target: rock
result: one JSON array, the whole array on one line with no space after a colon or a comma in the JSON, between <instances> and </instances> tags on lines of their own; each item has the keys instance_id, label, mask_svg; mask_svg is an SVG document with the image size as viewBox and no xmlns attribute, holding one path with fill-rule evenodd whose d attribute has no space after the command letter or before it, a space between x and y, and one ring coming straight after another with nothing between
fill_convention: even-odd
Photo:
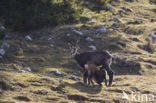
<instances>
[{"instance_id":1,"label":"rock","mask_svg":"<svg viewBox=\"0 0 156 103\"><path fill-rule=\"evenodd\" d=\"M8 69L9 68L4 68L0 67L0 71L7 71Z\"/></svg>"},{"instance_id":2,"label":"rock","mask_svg":"<svg viewBox=\"0 0 156 103\"><path fill-rule=\"evenodd\" d=\"M23 70L27 72L31 72L32 71L30 67L24 67L24 69Z\"/></svg>"},{"instance_id":3,"label":"rock","mask_svg":"<svg viewBox=\"0 0 156 103\"><path fill-rule=\"evenodd\" d=\"M114 7L109 5L105 8L109 11L113 11L114 9Z\"/></svg>"},{"instance_id":4,"label":"rock","mask_svg":"<svg viewBox=\"0 0 156 103\"><path fill-rule=\"evenodd\" d=\"M51 47L54 47L54 44L50 44Z\"/></svg>"},{"instance_id":5,"label":"rock","mask_svg":"<svg viewBox=\"0 0 156 103\"><path fill-rule=\"evenodd\" d=\"M5 50L4 49L0 49L0 56L6 55L5 54Z\"/></svg>"},{"instance_id":6,"label":"rock","mask_svg":"<svg viewBox=\"0 0 156 103\"><path fill-rule=\"evenodd\" d=\"M84 34L80 31L74 30L72 31L78 35L82 36Z\"/></svg>"},{"instance_id":7,"label":"rock","mask_svg":"<svg viewBox=\"0 0 156 103\"><path fill-rule=\"evenodd\" d=\"M69 78L76 81L80 80L76 77L76 76L72 76L72 77Z\"/></svg>"},{"instance_id":8,"label":"rock","mask_svg":"<svg viewBox=\"0 0 156 103\"><path fill-rule=\"evenodd\" d=\"M25 40L30 41L32 41L32 39L28 34L26 37L25 35Z\"/></svg>"},{"instance_id":9,"label":"rock","mask_svg":"<svg viewBox=\"0 0 156 103\"><path fill-rule=\"evenodd\" d=\"M11 45L6 42L4 42L1 46L2 49L6 49L10 47L10 46Z\"/></svg>"},{"instance_id":10,"label":"rock","mask_svg":"<svg viewBox=\"0 0 156 103\"><path fill-rule=\"evenodd\" d=\"M57 75L61 75L62 73L60 71L56 70L55 72Z\"/></svg>"},{"instance_id":11,"label":"rock","mask_svg":"<svg viewBox=\"0 0 156 103\"><path fill-rule=\"evenodd\" d=\"M68 34L65 35L68 36L68 37L72 35L68 33Z\"/></svg>"},{"instance_id":12,"label":"rock","mask_svg":"<svg viewBox=\"0 0 156 103\"><path fill-rule=\"evenodd\" d=\"M52 40L51 36L50 38L49 36L48 40Z\"/></svg>"},{"instance_id":13,"label":"rock","mask_svg":"<svg viewBox=\"0 0 156 103\"><path fill-rule=\"evenodd\" d=\"M0 25L0 30L5 30L6 28L2 25Z\"/></svg>"},{"instance_id":14,"label":"rock","mask_svg":"<svg viewBox=\"0 0 156 103\"><path fill-rule=\"evenodd\" d=\"M104 26L96 30L96 32L101 33L106 33L107 31L105 27Z\"/></svg>"},{"instance_id":15,"label":"rock","mask_svg":"<svg viewBox=\"0 0 156 103\"><path fill-rule=\"evenodd\" d=\"M121 22L118 18L114 18L114 22L121 23Z\"/></svg>"},{"instance_id":16,"label":"rock","mask_svg":"<svg viewBox=\"0 0 156 103\"><path fill-rule=\"evenodd\" d=\"M152 38L152 42L155 43L156 41L156 34L155 33L152 33L148 35Z\"/></svg>"},{"instance_id":17,"label":"rock","mask_svg":"<svg viewBox=\"0 0 156 103\"><path fill-rule=\"evenodd\" d=\"M149 69L150 69L154 68L150 65L147 65L145 66Z\"/></svg>"},{"instance_id":18,"label":"rock","mask_svg":"<svg viewBox=\"0 0 156 103\"><path fill-rule=\"evenodd\" d=\"M5 39L6 39L10 38L9 34L5 34L4 40Z\"/></svg>"},{"instance_id":19,"label":"rock","mask_svg":"<svg viewBox=\"0 0 156 103\"><path fill-rule=\"evenodd\" d=\"M96 50L96 46L92 45L88 47L94 51Z\"/></svg>"},{"instance_id":20,"label":"rock","mask_svg":"<svg viewBox=\"0 0 156 103\"><path fill-rule=\"evenodd\" d=\"M88 37L84 40L89 41L93 41L95 40L90 37Z\"/></svg>"}]
</instances>

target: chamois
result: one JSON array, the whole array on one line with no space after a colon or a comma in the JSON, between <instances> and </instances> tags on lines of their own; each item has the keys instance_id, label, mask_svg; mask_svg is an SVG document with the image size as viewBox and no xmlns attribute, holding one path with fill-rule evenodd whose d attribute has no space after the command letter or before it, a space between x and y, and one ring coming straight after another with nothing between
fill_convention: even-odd
<instances>
[{"instance_id":1,"label":"chamois","mask_svg":"<svg viewBox=\"0 0 156 103\"><path fill-rule=\"evenodd\" d=\"M78 53L78 51L79 47L77 46L73 46L69 48L71 49L71 55L75 57L74 58L80 66L81 67L85 69L85 63L86 65L88 61L92 61L96 66L101 66L101 65L103 66L99 69L104 69L106 70L108 75L109 75L109 86L113 85L112 84L113 78L113 74L114 74L110 67L110 66L112 62L112 58L113 58L112 56L107 50L103 51L90 52ZM87 81L87 72L84 72L83 76L83 80L85 84Z\"/></svg>"},{"instance_id":2,"label":"chamois","mask_svg":"<svg viewBox=\"0 0 156 103\"><path fill-rule=\"evenodd\" d=\"M94 80L97 84L98 82L99 86L102 86L101 81L102 83L104 79L105 80L105 84L107 87L106 73L104 69L100 69L100 65L99 67L96 67L96 66L93 62L89 61L89 63L88 61L86 65L85 63L85 71L87 72L88 84L90 85L91 82L93 86L94 85L93 81L91 80Z\"/></svg>"}]
</instances>

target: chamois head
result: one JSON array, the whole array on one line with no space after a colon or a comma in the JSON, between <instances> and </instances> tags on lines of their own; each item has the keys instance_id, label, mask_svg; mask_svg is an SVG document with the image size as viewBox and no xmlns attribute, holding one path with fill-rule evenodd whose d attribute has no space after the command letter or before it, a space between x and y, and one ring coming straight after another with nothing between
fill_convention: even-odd
<instances>
[{"instance_id":1,"label":"chamois head","mask_svg":"<svg viewBox=\"0 0 156 103\"><path fill-rule=\"evenodd\" d=\"M81 48L77 45L79 44L77 44L74 46L69 43L68 43L70 49L70 53L73 57L74 56L76 55L80 53L77 51Z\"/></svg>"}]
</instances>

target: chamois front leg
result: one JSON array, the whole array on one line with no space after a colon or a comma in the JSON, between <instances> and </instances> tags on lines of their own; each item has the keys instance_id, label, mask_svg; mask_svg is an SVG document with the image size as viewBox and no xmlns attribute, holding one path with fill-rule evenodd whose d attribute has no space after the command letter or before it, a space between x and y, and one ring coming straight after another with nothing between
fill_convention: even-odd
<instances>
[{"instance_id":1,"label":"chamois front leg","mask_svg":"<svg viewBox=\"0 0 156 103\"><path fill-rule=\"evenodd\" d=\"M104 65L104 67L106 70L109 76L109 86L112 86L113 76L114 74L110 67L108 65Z\"/></svg>"},{"instance_id":2,"label":"chamois front leg","mask_svg":"<svg viewBox=\"0 0 156 103\"><path fill-rule=\"evenodd\" d=\"M83 73L83 80L84 84L87 84L87 80L88 74L86 71Z\"/></svg>"}]
</instances>

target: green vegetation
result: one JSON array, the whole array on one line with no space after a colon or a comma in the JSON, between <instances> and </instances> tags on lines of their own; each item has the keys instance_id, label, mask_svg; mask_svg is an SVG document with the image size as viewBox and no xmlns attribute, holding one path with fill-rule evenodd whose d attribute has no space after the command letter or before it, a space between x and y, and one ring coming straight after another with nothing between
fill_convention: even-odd
<instances>
[{"instance_id":1,"label":"green vegetation","mask_svg":"<svg viewBox=\"0 0 156 103\"><path fill-rule=\"evenodd\" d=\"M73 8L69 1L68 3L61 2L56 2L53 0L1 0L0 5L0 16L2 19L5 25L10 27L14 29L15 30L30 30L46 26L50 25L55 26L59 24L70 23L76 22L78 17L79 17L80 11Z\"/></svg>"},{"instance_id":2,"label":"green vegetation","mask_svg":"<svg viewBox=\"0 0 156 103\"><path fill-rule=\"evenodd\" d=\"M40 28L46 26L55 26L61 24L69 24L73 23L78 22L83 9L79 6L86 3L86 1L77 0L79 1L73 0L59 0L61 1L55 0L13 0L1 0L0 5L0 18L2 23L11 28L14 30L30 30ZM90 2L91 2L95 3L101 7L106 4L108 0L97 0L96 2L92 0L87 0Z\"/></svg>"}]
</instances>

